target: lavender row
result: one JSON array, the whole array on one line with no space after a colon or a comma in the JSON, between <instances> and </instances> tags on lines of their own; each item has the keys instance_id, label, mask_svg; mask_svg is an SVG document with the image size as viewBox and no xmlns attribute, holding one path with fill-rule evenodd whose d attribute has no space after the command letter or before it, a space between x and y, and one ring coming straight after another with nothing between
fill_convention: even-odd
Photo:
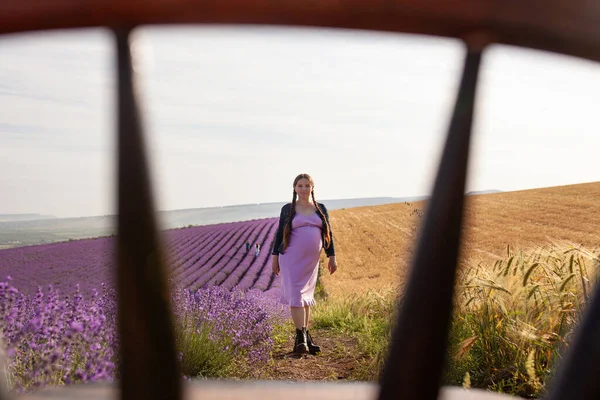
<instances>
[{"instance_id":1,"label":"lavender row","mask_svg":"<svg viewBox=\"0 0 600 400\"><path fill-rule=\"evenodd\" d=\"M201 230L189 228L190 232L180 233L176 236L172 235L171 239L165 243L165 247L167 250L167 255L168 259L173 259L173 257L180 253L185 249L195 245L193 244L198 240L204 240L212 234L216 229L212 228Z\"/></svg>"},{"instance_id":2,"label":"lavender row","mask_svg":"<svg viewBox=\"0 0 600 400\"><path fill-rule=\"evenodd\" d=\"M236 230L223 230L216 239L206 243L201 243L196 248L191 251L197 255L192 258L193 262L189 263L185 266L185 270L179 274L172 274L173 279L178 282L184 287L188 287L197 277L200 271L206 272L209 267L216 260L215 255L219 258L218 252L224 248L228 248L227 243L231 241L233 236L237 236L240 232ZM247 226L246 229L252 229L252 226Z\"/></svg>"},{"instance_id":3,"label":"lavender row","mask_svg":"<svg viewBox=\"0 0 600 400\"><path fill-rule=\"evenodd\" d=\"M265 267L267 267L267 262L270 257L269 247L266 247L253 262L250 267L245 273L243 277L240 281L237 286L244 290L252 287ZM262 233L263 245L267 244L265 242L270 239L273 235L276 228L276 224L271 224L271 226L267 226L265 230Z\"/></svg>"},{"instance_id":4,"label":"lavender row","mask_svg":"<svg viewBox=\"0 0 600 400\"><path fill-rule=\"evenodd\" d=\"M198 242L195 247L188 248L185 253L176 254L174 258L178 260L171 268L170 274L172 278L180 280L190 273L189 268L198 262L203 263L210 256L203 251L199 251L199 249L210 248L216 247L221 240L228 235L228 232L222 229L216 229L213 233L207 240Z\"/></svg>"},{"instance_id":5,"label":"lavender row","mask_svg":"<svg viewBox=\"0 0 600 400\"><path fill-rule=\"evenodd\" d=\"M216 272L214 269L218 267L220 263L224 265L226 262L223 257L228 253L232 255L239 249L240 240L247 231L250 230L248 226L243 230L239 230L236 232L232 232L228 235L219 243L212 247L204 248L200 251L205 255L206 261L192 268L192 272L187 279L180 282L182 286L193 290L204 285Z\"/></svg>"},{"instance_id":6,"label":"lavender row","mask_svg":"<svg viewBox=\"0 0 600 400\"><path fill-rule=\"evenodd\" d=\"M226 288L230 288L237 286L255 261L254 251L252 249L249 256L245 257L241 263L234 270L230 272L226 279L222 281L221 285ZM265 236L264 227L275 225L276 221L272 220L268 220L263 224L254 232L252 237L248 238L250 243L259 243L263 245L262 247L261 254L268 253L270 248L264 248Z\"/></svg>"},{"instance_id":7,"label":"lavender row","mask_svg":"<svg viewBox=\"0 0 600 400\"><path fill-rule=\"evenodd\" d=\"M264 235L265 227L274 225L274 220L261 220L248 235L243 234L230 233L227 239L215 245L218 250L215 253L215 247L201 248L197 250L200 253L208 252L212 257L213 262L208 262L198 265L191 276L186 280L178 280L179 285L193 289L200 287L206 284L212 279L221 271L227 271L227 274L241 269L242 274L254 259L254 251L245 252L245 242L253 243L257 242L264 245ZM229 284L222 281L226 278L222 273L217 280L230 288L236 285L239 279L236 279ZM226 256L223 262L223 254L229 254L229 261ZM214 263L215 258L220 262Z\"/></svg>"},{"instance_id":8,"label":"lavender row","mask_svg":"<svg viewBox=\"0 0 600 400\"><path fill-rule=\"evenodd\" d=\"M236 245L230 248L233 252L237 252L238 258L236 259L237 263L233 270L239 269L244 262L244 260L250 260L254 258L253 251L246 252L244 246L241 247ZM255 226L253 230L248 235L244 235L239 242L243 244L247 242L253 243L257 238L260 232L267 223L268 222L264 221L259 224ZM193 289L200 287L205 284L208 280L217 274L222 268L221 266L215 266L210 270L206 271L205 277L204 277L191 285L190 288ZM222 249L222 251L226 249Z\"/></svg>"},{"instance_id":9,"label":"lavender row","mask_svg":"<svg viewBox=\"0 0 600 400\"><path fill-rule=\"evenodd\" d=\"M199 234L190 230L184 232L182 238L185 242L185 246L180 246L172 251L171 275L175 276L185 270L188 266L194 262L194 258L197 254L197 248L212 243L217 243L225 235L229 232L231 228L223 225L210 226L211 229L204 233Z\"/></svg>"},{"instance_id":10,"label":"lavender row","mask_svg":"<svg viewBox=\"0 0 600 400\"><path fill-rule=\"evenodd\" d=\"M163 233L163 241L171 279L184 288L219 285L229 288L239 285L245 288L255 287L261 290L266 290L279 283L270 276L269 255L272 245L276 218L170 230ZM13 281L25 294L34 294L38 287L54 286L60 288L65 293L71 293L78 283L82 294L90 295L93 289L105 284L109 287L114 287L115 253L115 237L107 237L0 250L0 276L13 275ZM254 243L259 243L262 249L258 257L254 256ZM251 243L252 249L246 253L245 242Z\"/></svg>"},{"instance_id":11,"label":"lavender row","mask_svg":"<svg viewBox=\"0 0 600 400\"><path fill-rule=\"evenodd\" d=\"M24 293L35 294L39 286L45 287L49 285L61 288L63 292L71 292L78 283L83 294L90 295L94 288L99 288L103 283L113 287L114 279L114 265L115 253L114 238L110 237L90 239L0 250L0 276L12 276L14 284L19 286Z\"/></svg>"}]
</instances>

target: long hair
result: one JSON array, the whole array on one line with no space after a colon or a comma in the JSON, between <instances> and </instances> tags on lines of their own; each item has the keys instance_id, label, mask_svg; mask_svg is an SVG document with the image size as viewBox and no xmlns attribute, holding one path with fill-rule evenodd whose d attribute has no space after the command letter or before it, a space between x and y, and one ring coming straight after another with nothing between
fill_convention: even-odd
<instances>
[{"instance_id":1,"label":"long hair","mask_svg":"<svg viewBox=\"0 0 600 400\"><path fill-rule=\"evenodd\" d=\"M295 191L295 187L300 179L307 179L312 187L311 194L312 199L317 211L322 219L324 227L324 246L326 250L331 244L331 229L323 212L315 199L314 192L314 180L307 174L299 174L294 180L293 187L294 187L290 213L289 214L284 228L283 237L284 250L289 245L292 228L292 222L296 212L295 207L297 198L297 194Z\"/></svg>"}]
</instances>

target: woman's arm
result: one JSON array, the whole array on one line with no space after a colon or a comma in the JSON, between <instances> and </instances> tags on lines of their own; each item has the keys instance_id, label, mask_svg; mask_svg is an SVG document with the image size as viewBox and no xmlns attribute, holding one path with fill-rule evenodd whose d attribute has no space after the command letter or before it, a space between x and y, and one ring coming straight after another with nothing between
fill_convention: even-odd
<instances>
[{"instance_id":1,"label":"woman's arm","mask_svg":"<svg viewBox=\"0 0 600 400\"><path fill-rule=\"evenodd\" d=\"M272 251L272 255L277 256L280 254L279 249L283 241L283 233L285 224L287 221L287 216L289 207L289 204L287 204L282 207L279 219L278 228L275 234L275 238L273 247Z\"/></svg>"},{"instance_id":2,"label":"woman's arm","mask_svg":"<svg viewBox=\"0 0 600 400\"><path fill-rule=\"evenodd\" d=\"M326 249L326 253L327 257L335 257L335 252L333 234L331 227L331 226L327 209L324 204L320 203L320 208L322 209L323 213L325 216L327 225L328 225L331 234L330 241L330 246Z\"/></svg>"},{"instance_id":3,"label":"woman's arm","mask_svg":"<svg viewBox=\"0 0 600 400\"><path fill-rule=\"evenodd\" d=\"M279 255L273 255L272 258L272 270L273 274L278 275L279 275L280 271L279 260Z\"/></svg>"}]
</instances>

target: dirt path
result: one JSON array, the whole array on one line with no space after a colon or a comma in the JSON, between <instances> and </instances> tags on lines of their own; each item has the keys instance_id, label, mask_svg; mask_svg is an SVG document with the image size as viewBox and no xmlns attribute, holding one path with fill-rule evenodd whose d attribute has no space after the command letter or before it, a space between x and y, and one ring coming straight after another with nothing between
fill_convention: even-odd
<instances>
[{"instance_id":1,"label":"dirt path","mask_svg":"<svg viewBox=\"0 0 600 400\"><path fill-rule=\"evenodd\" d=\"M267 369L266 373L270 379L289 381L326 381L353 380L353 375L360 363L361 359L360 355L356 354L356 340L342 335L335 335L329 330L313 330L311 334L316 344L321 345L322 351L319 355L295 355L292 351L294 339L291 332L286 343L275 348L273 353L274 364Z\"/></svg>"}]
</instances>

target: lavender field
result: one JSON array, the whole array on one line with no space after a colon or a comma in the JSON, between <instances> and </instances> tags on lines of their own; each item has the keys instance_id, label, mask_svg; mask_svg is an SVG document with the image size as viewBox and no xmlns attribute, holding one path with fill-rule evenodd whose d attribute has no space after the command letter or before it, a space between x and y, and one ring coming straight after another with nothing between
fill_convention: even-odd
<instances>
[{"instance_id":1,"label":"lavender field","mask_svg":"<svg viewBox=\"0 0 600 400\"><path fill-rule=\"evenodd\" d=\"M0 250L0 301L0 331L8 361L5 377L11 391L22 392L45 386L100 380L115 380L118 339L116 328L116 299L114 289L114 267L115 237L101 238ZM270 360L273 343L271 336L275 326L282 324L286 314L276 299L280 281L272 275L269 261L277 222L276 218L169 230L162 233L170 279L175 287L172 294L176 327L176 338L182 374L188 377L206 376L221 377L231 376L252 377ZM259 244L262 250L256 256L254 245ZM246 252L246 241L252 247Z\"/></svg>"},{"instance_id":2,"label":"lavender field","mask_svg":"<svg viewBox=\"0 0 600 400\"><path fill-rule=\"evenodd\" d=\"M280 282L271 275L269 260L277 222L276 218L247 221L168 230L162 233L170 277L176 285L183 289L195 289L211 286L221 286L228 290L237 285L240 289L257 289L261 291L276 290ZM0 250L0 279L11 276L13 285L23 293L34 294L39 286L45 288L51 285L63 294L73 294L77 284L84 295L90 294L104 283L109 287L114 287L114 261L115 237L97 238ZM258 257L253 253L256 242L262 247ZM253 247L246 253L245 242Z\"/></svg>"}]
</instances>

